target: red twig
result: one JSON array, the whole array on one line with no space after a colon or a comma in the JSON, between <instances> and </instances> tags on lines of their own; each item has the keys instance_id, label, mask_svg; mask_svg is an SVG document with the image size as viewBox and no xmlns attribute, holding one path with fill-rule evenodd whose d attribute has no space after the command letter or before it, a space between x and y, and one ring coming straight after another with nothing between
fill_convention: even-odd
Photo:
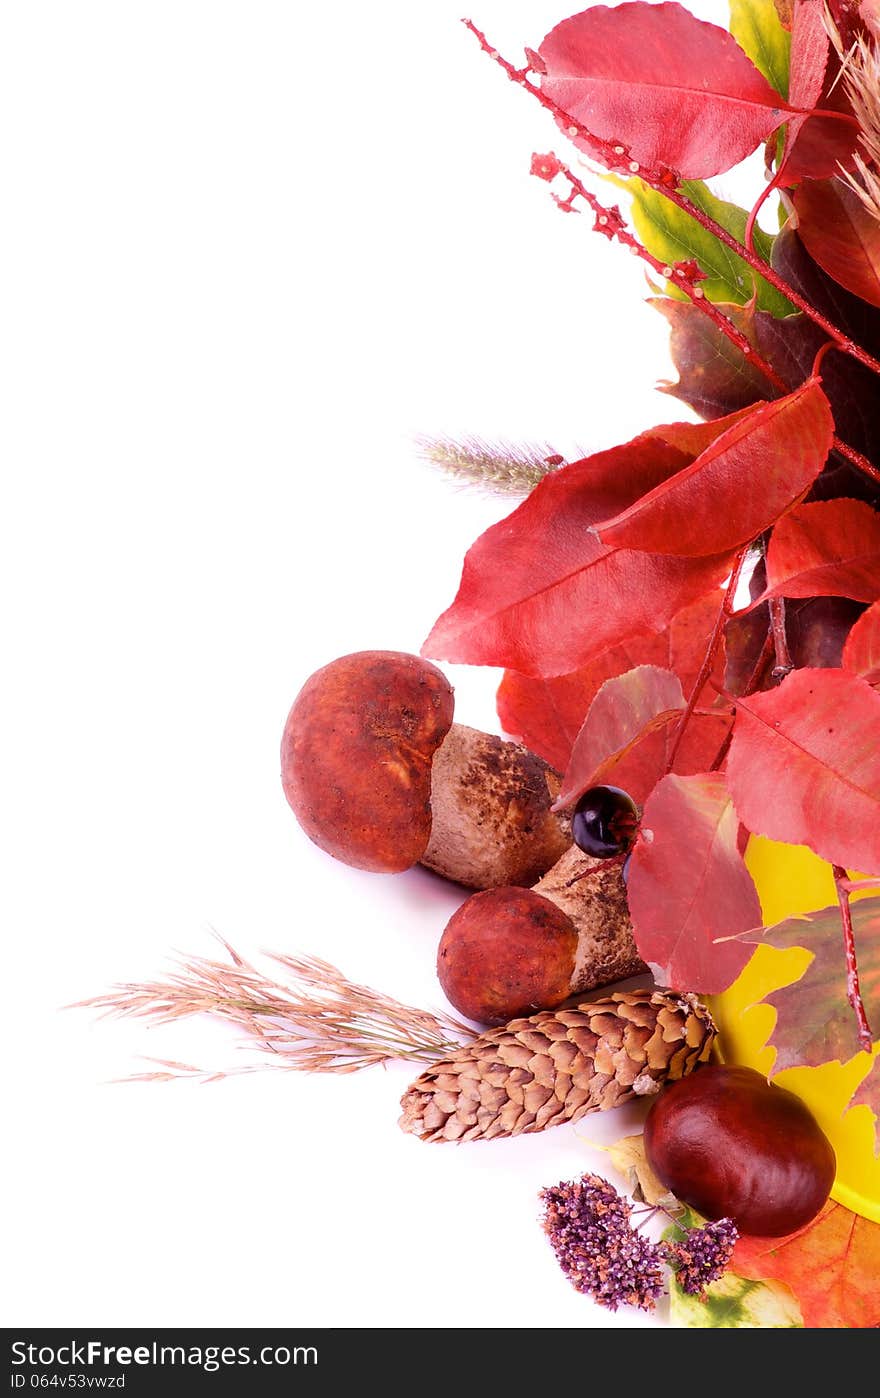
<instances>
[{"instance_id":1,"label":"red twig","mask_svg":"<svg viewBox=\"0 0 880 1398\"><path fill-rule=\"evenodd\" d=\"M709 768L709 772L714 772L719 771L727 756L732 740L734 729L734 722L732 721L725 737L720 746L715 758Z\"/></svg>"},{"instance_id":2,"label":"red twig","mask_svg":"<svg viewBox=\"0 0 880 1398\"><path fill-rule=\"evenodd\" d=\"M675 733L664 771L670 773L686 729L702 691L710 677L726 623L732 613L735 594L749 547L745 546L737 555L728 585L714 626L710 637L702 664Z\"/></svg>"},{"instance_id":3,"label":"red twig","mask_svg":"<svg viewBox=\"0 0 880 1398\"><path fill-rule=\"evenodd\" d=\"M600 875L608 868L624 864L630 852L629 848L617 854L600 861L576 874L564 884L562 888L569 888L582 880Z\"/></svg>"},{"instance_id":4,"label":"red twig","mask_svg":"<svg viewBox=\"0 0 880 1398\"><path fill-rule=\"evenodd\" d=\"M871 1053L873 1046L873 1036L869 1026L860 987L851 911L848 874L845 869L837 865L832 866L841 915L847 975L847 998L856 1018L860 1048Z\"/></svg>"},{"instance_id":5,"label":"red twig","mask_svg":"<svg viewBox=\"0 0 880 1398\"><path fill-rule=\"evenodd\" d=\"M586 144L596 159L608 169L625 174L636 174L709 231L825 331L840 349L880 375L880 362L848 337L819 312L777 272L756 253L737 239L684 195L679 189L680 179L675 172L667 168L653 169L631 159L624 145L599 138L556 103L531 80L529 67L518 69L497 52L470 19L462 21L478 41L483 51L505 71L508 77L527 91L560 122L567 135Z\"/></svg>"},{"instance_id":6,"label":"red twig","mask_svg":"<svg viewBox=\"0 0 880 1398\"><path fill-rule=\"evenodd\" d=\"M788 645L786 625L785 600L781 597L769 598L770 629L775 653L775 662L772 674L773 679L778 684L795 668Z\"/></svg>"},{"instance_id":7,"label":"red twig","mask_svg":"<svg viewBox=\"0 0 880 1398\"><path fill-rule=\"evenodd\" d=\"M701 312L709 317L725 335L768 379L783 394L788 392L788 386L771 364L762 357L745 334L739 330L723 311L707 298L698 283L706 276L695 262L667 263L650 253L628 229L618 207L603 205L571 169L554 155L534 157L532 172L547 181L561 175L570 185L569 195L564 199L554 196L559 207L565 211L573 211L575 198L581 198L595 215L594 230L626 247L666 280L672 280Z\"/></svg>"},{"instance_id":8,"label":"red twig","mask_svg":"<svg viewBox=\"0 0 880 1398\"><path fill-rule=\"evenodd\" d=\"M629 232L617 207L604 207L572 170L555 156L537 157L533 165L533 172L546 179L560 175L570 184L570 192L566 199L557 199L558 207L571 212L575 197L583 198L595 215L594 230L627 247L666 279L672 279L698 309L710 318L722 332L759 371L783 394L789 393L789 387L774 368L754 347L746 335L740 331L723 311L706 297L697 283L702 276L695 264L678 263L671 266L662 262L653 255ZM880 471L862 454L835 436L831 447L879 485ZM817 374L825 353L838 347L829 341L819 350L813 372Z\"/></svg>"},{"instance_id":9,"label":"red twig","mask_svg":"<svg viewBox=\"0 0 880 1398\"><path fill-rule=\"evenodd\" d=\"M747 263L826 333L838 349L860 362L876 374L880 374L880 362L839 329L826 317L815 309L810 302L793 287L756 253L751 251L677 189L658 185L654 186L671 201L692 217Z\"/></svg>"},{"instance_id":10,"label":"red twig","mask_svg":"<svg viewBox=\"0 0 880 1398\"><path fill-rule=\"evenodd\" d=\"M836 437L833 437L832 448L849 461L859 470L875 482L880 484L880 471L861 453Z\"/></svg>"}]
</instances>

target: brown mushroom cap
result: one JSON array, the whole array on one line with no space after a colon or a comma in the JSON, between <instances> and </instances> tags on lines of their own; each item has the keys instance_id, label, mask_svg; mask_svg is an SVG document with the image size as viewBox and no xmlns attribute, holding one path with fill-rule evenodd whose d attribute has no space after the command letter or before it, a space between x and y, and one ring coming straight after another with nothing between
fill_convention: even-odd
<instances>
[{"instance_id":1,"label":"brown mushroom cap","mask_svg":"<svg viewBox=\"0 0 880 1398\"><path fill-rule=\"evenodd\" d=\"M415 655L385 651L364 651L338 658L313 674L306 682L288 714L281 745L282 781L286 798L308 837L332 856L355 867L381 872L400 872L420 861L431 832L431 768L433 756L453 722L453 689L439 668Z\"/></svg>"},{"instance_id":2,"label":"brown mushroom cap","mask_svg":"<svg viewBox=\"0 0 880 1398\"><path fill-rule=\"evenodd\" d=\"M569 996L578 947L578 934L569 916L542 895L520 887L501 887L474 894L457 910L448 923L438 948L437 973L446 997L461 1014L483 1024L496 1025L540 1009L554 1008Z\"/></svg>"}]
</instances>

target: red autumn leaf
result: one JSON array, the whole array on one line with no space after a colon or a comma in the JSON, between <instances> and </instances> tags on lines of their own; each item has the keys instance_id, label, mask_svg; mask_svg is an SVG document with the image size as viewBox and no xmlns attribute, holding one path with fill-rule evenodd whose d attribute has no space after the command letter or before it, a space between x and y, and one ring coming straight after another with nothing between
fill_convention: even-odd
<instances>
[{"instance_id":1,"label":"red autumn leaf","mask_svg":"<svg viewBox=\"0 0 880 1398\"><path fill-rule=\"evenodd\" d=\"M792 184L803 178L824 179L838 173L841 164L849 164L860 132L846 95L845 85L840 81L840 63L832 49L825 25L824 6L819 0L796 5L793 15L788 102L791 107L805 111L820 108L814 115L792 117L789 122L780 178L783 184Z\"/></svg>"},{"instance_id":2,"label":"red autumn leaf","mask_svg":"<svg viewBox=\"0 0 880 1398\"><path fill-rule=\"evenodd\" d=\"M529 677L512 670L505 671L497 692L497 712L504 732L521 742L561 772L567 767L575 740L595 695L606 681L640 664L666 664L665 634L635 638L625 646L615 647L603 652L595 661L569 674L546 679Z\"/></svg>"},{"instance_id":3,"label":"red autumn leaf","mask_svg":"<svg viewBox=\"0 0 880 1398\"><path fill-rule=\"evenodd\" d=\"M844 667L865 679L869 684L876 685L880 684L880 601L872 606L858 619L850 632L844 647L842 661Z\"/></svg>"},{"instance_id":4,"label":"red autumn leaf","mask_svg":"<svg viewBox=\"0 0 880 1398\"><path fill-rule=\"evenodd\" d=\"M680 380L665 390L689 404L704 418L716 418L763 398L775 398L778 391L762 379L704 313L691 303L672 301L666 313L672 327L670 349ZM773 240L772 266L800 294L850 338L876 357L880 352L880 310L851 295L818 268L789 224ZM779 375L789 391L798 388L810 375L817 352L827 343L827 334L803 313L781 317L744 307L722 307ZM831 405L837 436L874 462L880 462L880 414L876 412L877 378L866 366L840 353L826 357L822 365L822 387ZM833 450L808 499L848 496L876 501L877 485Z\"/></svg>"},{"instance_id":5,"label":"red autumn leaf","mask_svg":"<svg viewBox=\"0 0 880 1398\"><path fill-rule=\"evenodd\" d=\"M815 1066L833 1060L848 1062L860 1049L856 1018L847 998L847 971L843 951L840 908L836 905L790 918L758 931L745 933L737 940L751 944L767 944L780 949L799 947L810 953L810 961L799 979L763 997L775 1009L778 1015L768 1043L777 1050L771 1075L796 1066ZM854 939L857 951L862 999L873 1034L880 1037L880 897L855 900L851 905Z\"/></svg>"},{"instance_id":6,"label":"red autumn leaf","mask_svg":"<svg viewBox=\"0 0 880 1398\"><path fill-rule=\"evenodd\" d=\"M866 1076L859 1085L851 1100L851 1107L866 1106L871 1112L874 1118L875 1140L875 1154L880 1154L880 1054L874 1058L871 1068Z\"/></svg>"},{"instance_id":7,"label":"red autumn leaf","mask_svg":"<svg viewBox=\"0 0 880 1398\"><path fill-rule=\"evenodd\" d=\"M792 844L805 844L827 861L869 873L880 872L880 694L860 678L844 670L808 669L793 671L777 689L738 699L734 734L728 758L727 782L740 818L751 832Z\"/></svg>"},{"instance_id":8,"label":"red autumn leaf","mask_svg":"<svg viewBox=\"0 0 880 1398\"><path fill-rule=\"evenodd\" d=\"M772 266L811 306L833 322L846 335L876 357L880 354L880 310L845 290L818 266L789 222L775 239L772 251ZM876 411L877 377L865 366L842 354L830 354L822 363L822 385L831 405L838 437L874 461L880 461L880 416ZM826 333L803 313L778 319L759 313L754 317L757 346L792 390L809 377L816 354L827 341ZM877 486L834 454L813 489L825 498L848 496L876 501Z\"/></svg>"},{"instance_id":9,"label":"red autumn leaf","mask_svg":"<svg viewBox=\"0 0 880 1398\"><path fill-rule=\"evenodd\" d=\"M802 497L822 469L831 447L834 426L829 404L816 379L811 379L791 395L747 409L692 463L645 494L618 515L598 525L596 532L606 545L680 555L701 556L735 549L757 536Z\"/></svg>"},{"instance_id":10,"label":"red autumn leaf","mask_svg":"<svg viewBox=\"0 0 880 1398\"><path fill-rule=\"evenodd\" d=\"M807 181L795 192L794 201L798 219L798 233L811 256L827 274L847 290L873 306L880 306L880 223L870 214L854 191L841 179Z\"/></svg>"},{"instance_id":11,"label":"red autumn leaf","mask_svg":"<svg viewBox=\"0 0 880 1398\"><path fill-rule=\"evenodd\" d=\"M648 302L663 314L670 326L670 355L679 375L677 382L660 384L660 391L673 395L686 403L705 419L713 419L749 406L759 400L775 397L776 391L762 373L699 306L691 302L659 297ZM754 340L754 308L724 303L719 307L741 333Z\"/></svg>"},{"instance_id":12,"label":"red autumn leaf","mask_svg":"<svg viewBox=\"0 0 880 1398\"><path fill-rule=\"evenodd\" d=\"M439 619L423 647L423 654L454 662L509 667L527 676L564 675L639 634L662 631L677 612L716 588L730 569L730 555L684 560L614 549L600 542L591 527L692 461L737 416L708 424L671 424L653 429L626 444L563 467L546 477L512 514L485 532L468 551L456 600Z\"/></svg>"},{"instance_id":13,"label":"red autumn leaf","mask_svg":"<svg viewBox=\"0 0 880 1398\"><path fill-rule=\"evenodd\" d=\"M547 71L541 89L571 117L600 139L623 146L631 160L653 168L670 167L682 179L703 178L723 172L750 154L785 119L784 102L725 30L698 20L677 3L625 3L611 9L600 5L563 21L546 36L539 49Z\"/></svg>"},{"instance_id":14,"label":"red autumn leaf","mask_svg":"<svg viewBox=\"0 0 880 1398\"><path fill-rule=\"evenodd\" d=\"M570 762L565 772L557 804L561 808L571 805L596 781L605 781L607 773L600 771L614 755L622 752L641 735L654 730L683 712L685 700L680 680L672 671L651 665L642 665L605 682L596 695L574 744ZM628 787L635 800L640 798Z\"/></svg>"},{"instance_id":15,"label":"red autumn leaf","mask_svg":"<svg viewBox=\"0 0 880 1398\"><path fill-rule=\"evenodd\" d=\"M830 46L828 34L824 21L823 5L813 0L813 3L795 5L792 19L788 98L791 105L804 110L813 109L818 103L822 93Z\"/></svg>"},{"instance_id":16,"label":"red autumn leaf","mask_svg":"<svg viewBox=\"0 0 880 1398\"><path fill-rule=\"evenodd\" d=\"M690 692L702 664L709 638L721 607L721 593L712 593L677 614L663 633L633 638L629 643L603 652L595 661L571 673L548 679L531 678L509 670L503 676L497 693L497 711L504 731L525 744L561 772L567 767L574 742L595 695L604 682L639 665L655 665L676 672L686 695ZM678 754L675 770L684 773L705 770L712 761L706 724L700 723L688 728ZM724 648L720 648L713 672L719 680L724 670Z\"/></svg>"},{"instance_id":17,"label":"red autumn leaf","mask_svg":"<svg viewBox=\"0 0 880 1398\"><path fill-rule=\"evenodd\" d=\"M639 803L644 802L668 769L670 755L685 706L679 679L670 671L653 666L642 666L608 681L598 690L576 741L557 802L558 809L573 805L590 786L606 782L622 787ZM732 724L728 713L699 710L692 715L681 744L675 748L674 772L683 775L707 771L715 760Z\"/></svg>"},{"instance_id":18,"label":"red autumn leaf","mask_svg":"<svg viewBox=\"0 0 880 1398\"><path fill-rule=\"evenodd\" d=\"M628 881L628 900L637 948L659 982L675 989L711 994L721 992L733 982L751 956L752 948L735 939L737 934L761 925L761 911L757 893L737 847L738 820L721 773L664 777L647 800L642 817L641 834L633 850ZM735 938L718 944L718 936Z\"/></svg>"},{"instance_id":19,"label":"red autumn leaf","mask_svg":"<svg viewBox=\"0 0 880 1398\"><path fill-rule=\"evenodd\" d=\"M736 1244L730 1268L737 1275L756 1281L774 1280L786 1284L797 1297L806 1328L870 1328L880 1325L880 1225L851 1212L841 1205L829 1200L816 1218L804 1228L784 1238L742 1237Z\"/></svg>"},{"instance_id":20,"label":"red autumn leaf","mask_svg":"<svg viewBox=\"0 0 880 1398\"><path fill-rule=\"evenodd\" d=\"M854 623L863 612L863 605L844 598L816 597L805 599L788 599L785 611L785 622L790 654L796 668L835 668L841 666L843 646ZM775 686L777 682L771 677L775 659L771 637L768 643L770 625L768 603L762 603L753 610L737 613L728 623L725 635L727 658L723 687L733 696ZM760 674L755 673L761 660Z\"/></svg>"},{"instance_id":21,"label":"red autumn leaf","mask_svg":"<svg viewBox=\"0 0 880 1398\"><path fill-rule=\"evenodd\" d=\"M772 596L797 597L841 596L868 603L880 599L880 514L866 503L849 498L798 505L779 521L772 534L766 557L767 587L760 600Z\"/></svg>"},{"instance_id":22,"label":"red autumn leaf","mask_svg":"<svg viewBox=\"0 0 880 1398\"><path fill-rule=\"evenodd\" d=\"M624 789L638 802L643 804L669 768L669 754L676 737L680 710L653 725L649 725L619 754L599 768L595 776L596 783L609 782ZM676 749L672 771L678 775L692 775L709 772L731 730L731 719L729 713L699 709L690 718L684 737Z\"/></svg>"}]
</instances>

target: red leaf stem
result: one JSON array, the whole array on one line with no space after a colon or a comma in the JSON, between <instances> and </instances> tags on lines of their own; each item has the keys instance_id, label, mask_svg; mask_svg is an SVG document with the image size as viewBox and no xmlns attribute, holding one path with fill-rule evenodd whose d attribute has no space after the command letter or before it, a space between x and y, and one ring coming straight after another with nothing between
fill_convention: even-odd
<instances>
[{"instance_id":1,"label":"red leaf stem","mask_svg":"<svg viewBox=\"0 0 880 1398\"><path fill-rule=\"evenodd\" d=\"M774 680L779 683L795 668L790 651L787 638L784 597L774 597L769 599L770 629L775 655L775 662L772 674Z\"/></svg>"},{"instance_id":2,"label":"red leaf stem","mask_svg":"<svg viewBox=\"0 0 880 1398\"><path fill-rule=\"evenodd\" d=\"M873 1036L869 1026L860 987L850 902L850 885L846 869L837 865L832 865L842 924L847 976L847 998L856 1018L861 1048L870 1053L873 1047Z\"/></svg>"},{"instance_id":3,"label":"red leaf stem","mask_svg":"<svg viewBox=\"0 0 880 1398\"><path fill-rule=\"evenodd\" d=\"M842 332L819 312L769 264L688 199L678 188L680 181L675 172L667 168L653 169L629 159L626 149L599 138L555 102L529 78L530 68L517 69L496 50L471 20L463 19L464 25L476 38L484 52L505 71L508 77L531 94L563 127L567 134L587 145L606 168L625 174L637 174L690 216L761 275L827 333L839 349L864 364L875 373L880 374L880 362Z\"/></svg>"},{"instance_id":4,"label":"red leaf stem","mask_svg":"<svg viewBox=\"0 0 880 1398\"><path fill-rule=\"evenodd\" d=\"M679 746L702 691L711 675L726 623L733 609L733 603L743 566L749 550L748 545L737 555L724 597L708 643L705 656L671 744L665 770L667 774L671 772Z\"/></svg>"},{"instance_id":5,"label":"red leaf stem","mask_svg":"<svg viewBox=\"0 0 880 1398\"><path fill-rule=\"evenodd\" d=\"M744 244L752 255L758 256L754 244L754 227L759 213L770 194L778 188L780 182L781 170L776 172L772 179L769 179L749 213L744 232Z\"/></svg>"}]
</instances>

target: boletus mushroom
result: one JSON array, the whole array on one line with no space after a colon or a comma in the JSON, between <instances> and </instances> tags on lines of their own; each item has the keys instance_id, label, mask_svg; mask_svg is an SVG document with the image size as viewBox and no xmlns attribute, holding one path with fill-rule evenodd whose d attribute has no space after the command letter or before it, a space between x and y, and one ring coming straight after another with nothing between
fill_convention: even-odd
<instances>
[{"instance_id":1,"label":"boletus mushroom","mask_svg":"<svg viewBox=\"0 0 880 1398\"><path fill-rule=\"evenodd\" d=\"M447 999L459 1013L482 1024L497 1025L540 1010L557 1008L570 996L644 972L646 968L635 947L620 864L591 858L573 846L533 888L503 887L472 894L448 921L438 948L437 974Z\"/></svg>"},{"instance_id":2,"label":"boletus mushroom","mask_svg":"<svg viewBox=\"0 0 880 1398\"><path fill-rule=\"evenodd\" d=\"M559 774L522 746L453 722L454 690L438 667L415 655L389 651L363 651L338 658L311 675L288 713L281 745L282 782L288 802L309 839L336 858L357 868L397 873L419 862L470 888L486 888L501 884L530 886L570 846L569 820L550 811L560 788Z\"/></svg>"}]
</instances>

